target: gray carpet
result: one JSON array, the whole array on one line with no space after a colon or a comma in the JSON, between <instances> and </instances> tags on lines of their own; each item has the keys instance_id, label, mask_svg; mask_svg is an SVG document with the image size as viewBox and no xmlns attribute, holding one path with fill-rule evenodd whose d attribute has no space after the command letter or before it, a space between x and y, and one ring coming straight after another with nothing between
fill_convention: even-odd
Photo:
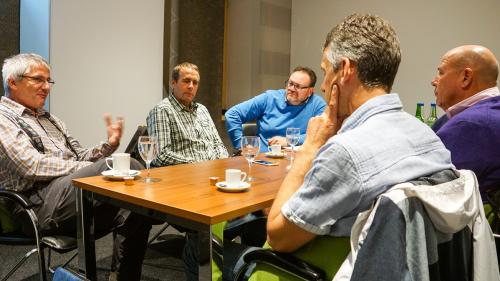
<instances>
[{"instance_id":1,"label":"gray carpet","mask_svg":"<svg viewBox=\"0 0 500 281\"><path fill-rule=\"evenodd\" d=\"M185 237L170 226L161 237L151 244L147 250L143 266L141 280L151 281L156 280L184 280L183 264L181 259L181 255ZM112 235L108 235L96 241L96 250L97 262L98 280L108 280L111 262L112 240ZM28 246L12 246L0 245L0 278L2 278L26 252L34 247ZM38 273L38 265L36 255L32 255L17 271L9 280L17 280L32 281L39 280ZM67 261L75 252L70 252L62 255L55 253L52 256L52 265L60 265ZM151 236L157 232L163 225L158 226L154 226L151 232ZM76 259L69 264L69 269L76 269ZM51 274L49 279L51 281Z\"/></svg>"}]
</instances>

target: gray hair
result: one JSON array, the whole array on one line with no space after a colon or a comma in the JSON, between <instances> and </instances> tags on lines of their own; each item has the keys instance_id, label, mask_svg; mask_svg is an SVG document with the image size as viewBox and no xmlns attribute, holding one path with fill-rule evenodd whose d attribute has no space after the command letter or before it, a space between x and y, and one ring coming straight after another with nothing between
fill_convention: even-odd
<instances>
[{"instance_id":1,"label":"gray hair","mask_svg":"<svg viewBox=\"0 0 500 281\"><path fill-rule=\"evenodd\" d=\"M352 14L346 18L329 32L324 43L323 49L328 51L327 58L333 66L333 70L338 70L341 59L345 57L353 61L357 68L358 78L365 87L372 88L381 87L390 93L401 59L401 54L399 40L392 26L385 20L378 16L366 14L362 15L358 14Z\"/></svg>"},{"instance_id":2,"label":"gray hair","mask_svg":"<svg viewBox=\"0 0 500 281\"><path fill-rule=\"evenodd\" d=\"M8 81L11 79L18 81L22 79L24 75L30 71L32 67L41 66L46 67L49 71L51 70L50 66L46 60L38 54L30 53L22 53L10 57L4 60L2 69L3 85L6 97L10 95L10 91L8 85Z\"/></svg>"}]
</instances>

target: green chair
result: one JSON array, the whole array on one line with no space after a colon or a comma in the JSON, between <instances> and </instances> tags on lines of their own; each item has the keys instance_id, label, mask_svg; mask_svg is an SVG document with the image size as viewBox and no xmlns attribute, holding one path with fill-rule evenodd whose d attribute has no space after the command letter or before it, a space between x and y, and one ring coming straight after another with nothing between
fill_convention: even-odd
<instances>
[{"instance_id":1,"label":"green chair","mask_svg":"<svg viewBox=\"0 0 500 281\"><path fill-rule=\"evenodd\" d=\"M213 256L213 260L211 261L212 267L212 281L222 281L222 264L223 242L223 232L227 222L225 221L212 226L212 232L213 236L212 243L216 254Z\"/></svg>"},{"instance_id":2,"label":"green chair","mask_svg":"<svg viewBox=\"0 0 500 281\"><path fill-rule=\"evenodd\" d=\"M243 258L247 266L240 269L238 273L235 277L235 280L245 280L258 281L262 280L269 281L287 281L310 280L332 280L339 268L350 252L350 245L349 238L325 236L319 236L312 241L291 254L278 253L272 250L266 242L263 249L249 252L245 254Z\"/></svg>"},{"instance_id":3,"label":"green chair","mask_svg":"<svg viewBox=\"0 0 500 281\"><path fill-rule=\"evenodd\" d=\"M246 253L243 257L245 264L237 273L234 280L246 280L248 276L252 275L248 280L283 281L310 280L331 280L349 253L350 251L350 242L348 237L344 238L325 236L318 236L318 237L295 252L291 254L280 253L273 251L267 243L260 249L253 249ZM234 239L242 225L233 226L227 229L227 221L216 225L212 226L212 232L214 235L213 243L216 254L212 263L212 281L223 281L221 269L222 262L223 244L227 246L229 241L223 242L222 237L232 241ZM257 220L263 220L260 216Z\"/></svg>"}]
</instances>

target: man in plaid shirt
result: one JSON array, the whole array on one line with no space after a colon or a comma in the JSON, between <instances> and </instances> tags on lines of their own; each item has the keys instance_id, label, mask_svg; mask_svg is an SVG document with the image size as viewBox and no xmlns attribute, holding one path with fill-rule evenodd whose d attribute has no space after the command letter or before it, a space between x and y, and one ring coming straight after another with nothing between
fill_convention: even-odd
<instances>
[{"instance_id":1,"label":"man in plaid shirt","mask_svg":"<svg viewBox=\"0 0 500 281\"><path fill-rule=\"evenodd\" d=\"M151 162L155 166L166 166L185 163L189 163L224 158L228 158L228 153L219 135L206 107L193 101L196 96L200 79L198 68L196 65L189 63L183 63L174 67L172 74L172 93L170 94L150 111L147 119L148 131L149 135L157 136L160 150L158 156Z\"/></svg>"},{"instance_id":2,"label":"man in plaid shirt","mask_svg":"<svg viewBox=\"0 0 500 281\"><path fill-rule=\"evenodd\" d=\"M221 139L206 107L193 101L196 96L200 79L198 67L191 63L182 63L173 68L172 75L172 93L152 109L147 117L148 133L158 138L159 154L151 163L155 166L165 166L224 158L228 158L228 152ZM203 259L198 256L199 240L204 244L208 244L208 234L187 231L186 239L186 243L183 252L187 280L198 280L198 262ZM186 231L182 228L176 227L181 231Z\"/></svg>"},{"instance_id":3,"label":"man in plaid shirt","mask_svg":"<svg viewBox=\"0 0 500 281\"><path fill-rule=\"evenodd\" d=\"M76 188L71 184L72 179L98 175L107 168L104 158L114 152L119 145L122 134L123 121L120 117L115 123L108 114L105 118L108 140L90 148L85 148L74 138L70 134L62 121L44 110L44 104L54 82L51 78L49 64L37 54L19 54L5 60L2 69L3 83L6 95L0 99L0 188L17 191L25 195L36 205L35 209L43 236L56 234L76 236ZM99 234L114 231L114 246L112 262L112 269L117 271L117 280L140 280L142 263L151 226L149 222L141 216L125 210L95 201L94 206L95 216L95 232ZM17 221L23 221L24 217L20 208L16 208L13 215ZM142 165L135 161L131 161L131 169L143 169ZM30 236L35 234L23 224L23 231Z\"/></svg>"}]
</instances>

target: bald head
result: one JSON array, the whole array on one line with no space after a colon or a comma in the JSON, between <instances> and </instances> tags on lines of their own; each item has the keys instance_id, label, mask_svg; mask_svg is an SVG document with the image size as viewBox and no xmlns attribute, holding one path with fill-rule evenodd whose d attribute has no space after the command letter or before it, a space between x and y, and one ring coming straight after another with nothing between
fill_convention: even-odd
<instances>
[{"instance_id":1,"label":"bald head","mask_svg":"<svg viewBox=\"0 0 500 281\"><path fill-rule=\"evenodd\" d=\"M492 52L488 49L482 46L474 45L465 45L453 49L449 51L444 55L438 68L438 72L431 84L435 87L436 103L445 111L450 107L475 94L486 89L496 86L499 73L499 68L498 61Z\"/></svg>"},{"instance_id":2,"label":"bald head","mask_svg":"<svg viewBox=\"0 0 500 281\"><path fill-rule=\"evenodd\" d=\"M483 46L475 45L464 45L451 50L446 53L443 58L448 60L452 67L459 71L469 67L474 73L480 87L488 88L495 86L499 73L499 67L497 59L491 51Z\"/></svg>"}]
</instances>

